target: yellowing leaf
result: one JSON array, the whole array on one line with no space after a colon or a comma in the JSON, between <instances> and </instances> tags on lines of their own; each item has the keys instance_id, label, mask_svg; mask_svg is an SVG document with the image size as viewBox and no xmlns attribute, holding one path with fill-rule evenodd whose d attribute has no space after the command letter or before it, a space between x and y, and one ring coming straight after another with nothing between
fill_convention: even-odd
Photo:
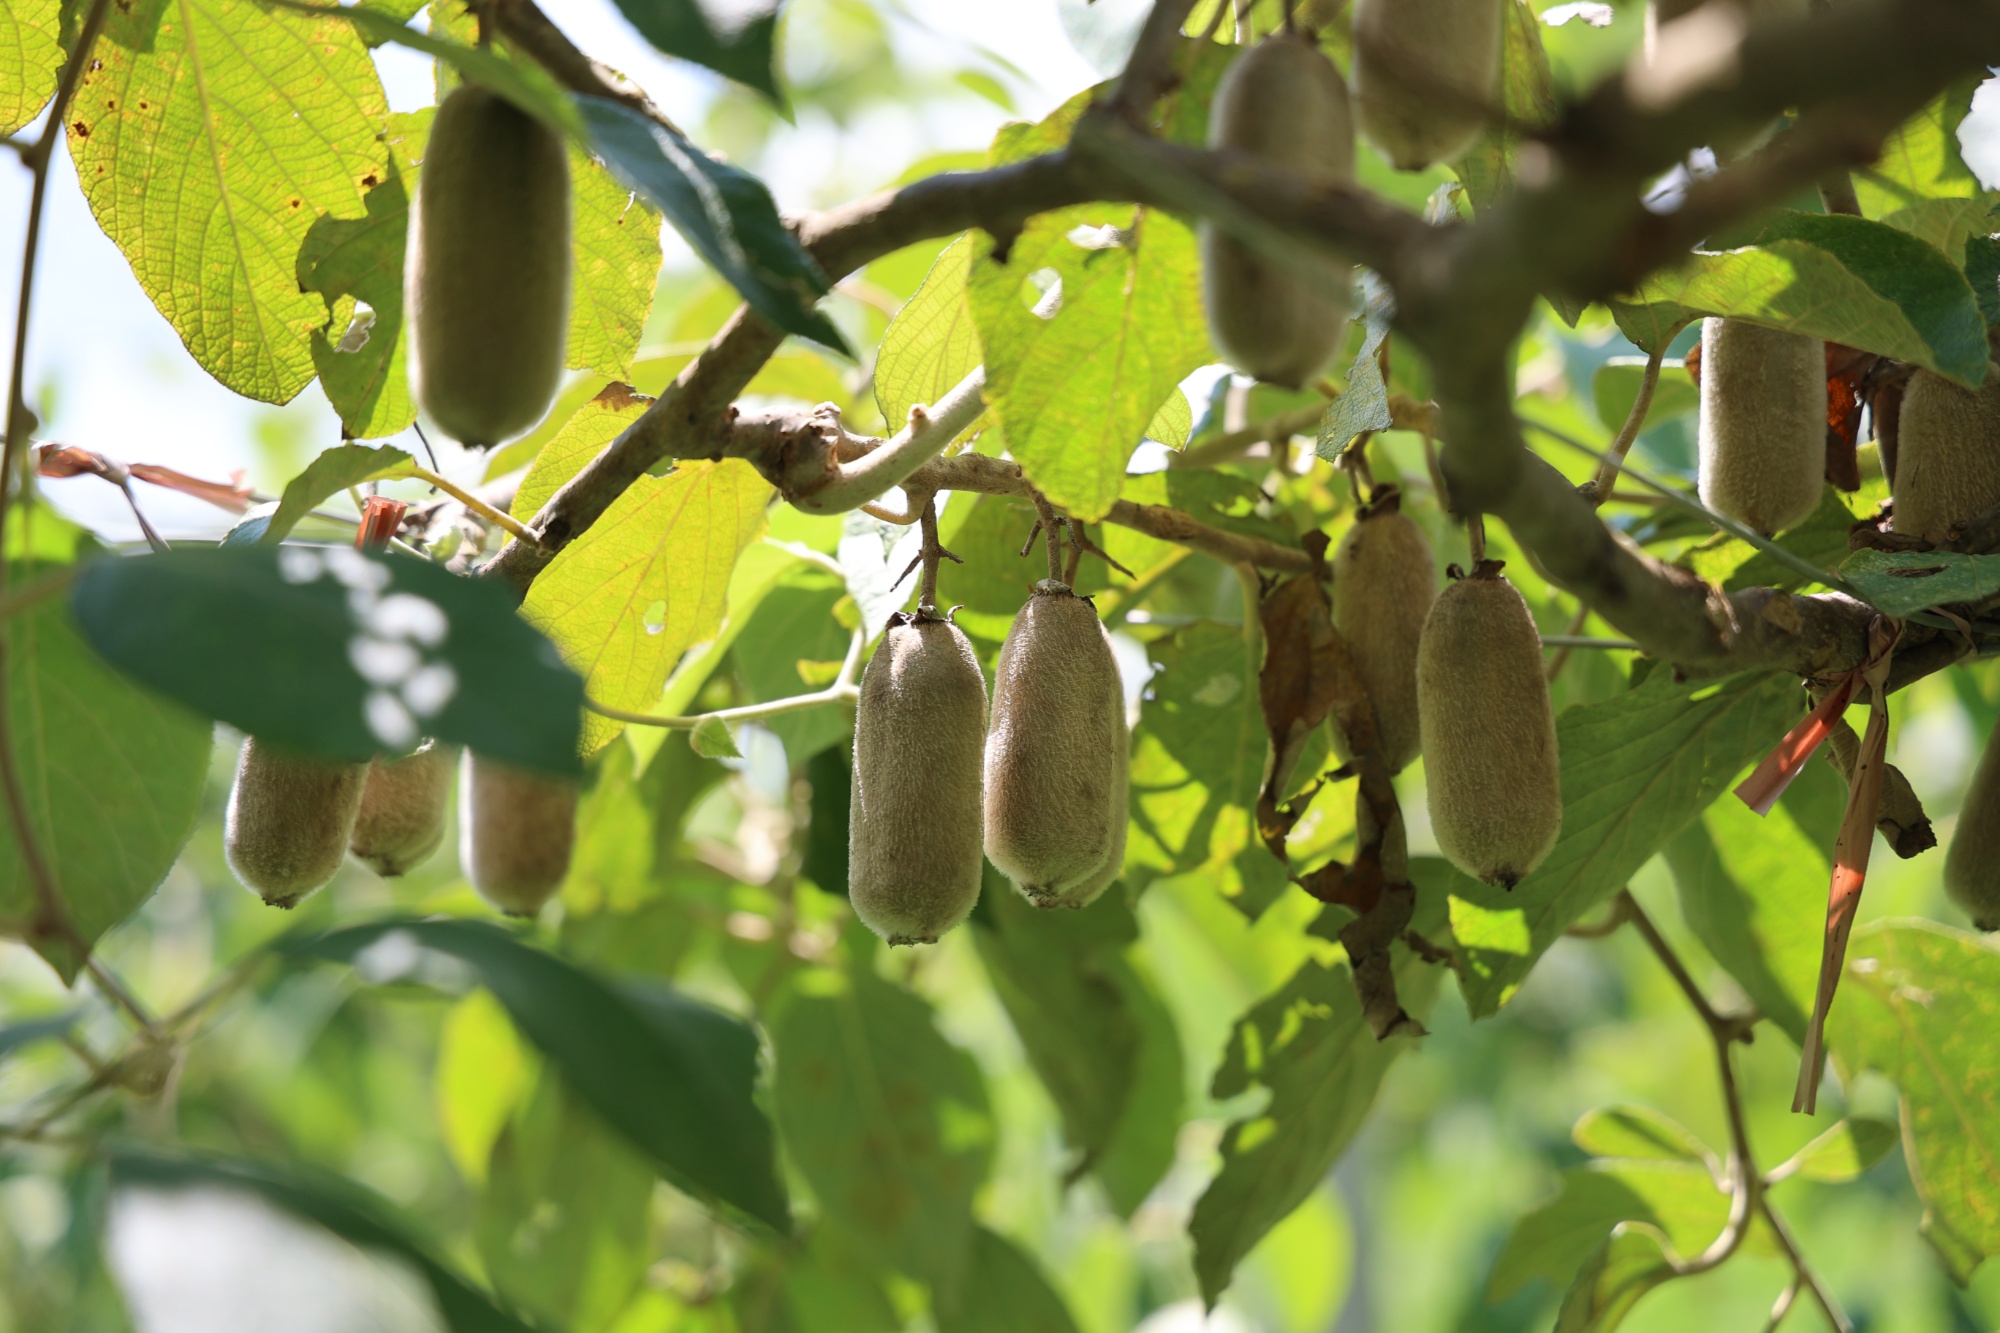
<instances>
[{"instance_id":1,"label":"yellowing leaf","mask_svg":"<svg viewBox=\"0 0 2000 1333\"><path fill-rule=\"evenodd\" d=\"M510 513L524 523L531 520L554 494L645 411L653 400L637 393L626 385L614 382L578 408L541 449L517 491Z\"/></svg>"},{"instance_id":2,"label":"yellowing leaf","mask_svg":"<svg viewBox=\"0 0 2000 1333\"><path fill-rule=\"evenodd\" d=\"M58 39L61 0L12 0L0 9L0 134L11 134L33 120L55 89L64 54Z\"/></svg>"},{"instance_id":3,"label":"yellowing leaf","mask_svg":"<svg viewBox=\"0 0 2000 1333\"><path fill-rule=\"evenodd\" d=\"M71 157L98 223L126 255L140 284L204 369L236 393L275 404L289 401L314 377L311 336L328 318L322 296L301 290L296 265L307 234L321 214L363 215L362 193L384 178L389 154L381 139L389 108L367 48L347 20L304 16L242 0L167 0L155 5L113 6L91 70L84 75L67 119Z\"/></svg>"},{"instance_id":4,"label":"yellowing leaf","mask_svg":"<svg viewBox=\"0 0 2000 1333\"><path fill-rule=\"evenodd\" d=\"M601 703L633 711L654 706L670 670L689 647L718 633L730 576L740 550L761 532L772 490L747 462L732 460L684 463L668 477L641 476L583 536L565 548L533 584L522 613L554 641L572 667L585 676L587 694ZM583 750L591 753L620 733L623 724L590 714L584 730Z\"/></svg>"},{"instance_id":5,"label":"yellowing leaf","mask_svg":"<svg viewBox=\"0 0 2000 1333\"><path fill-rule=\"evenodd\" d=\"M922 284L898 312L883 336L874 374L875 395L885 421L892 430L901 428L912 405L934 403L982 361L982 350L967 293L967 280L974 254L974 237L969 232L952 241L938 256Z\"/></svg>"},{"instance_id":6,"label":"yellowing leaf","mask_svg":"<svg viewBox=\"0 0 2000 1333\"><path fill-rule=\"evenodd\" d=\"M573 274L566 365L608 376L626 377L652 302L662 259L659 212L634 194L581 149L571 145Z\"/></svg>"}]
</instances>

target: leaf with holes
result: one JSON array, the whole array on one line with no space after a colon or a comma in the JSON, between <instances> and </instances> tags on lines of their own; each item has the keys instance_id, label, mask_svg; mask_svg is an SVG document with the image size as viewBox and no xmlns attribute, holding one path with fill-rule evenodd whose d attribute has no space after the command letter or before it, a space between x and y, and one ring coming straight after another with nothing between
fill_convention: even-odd
<instances>
[{"instance_id":1,"label":"leaf with holes","mask_svg":"<svg viewBox=\"0 0 2000 1333\"><path fill-rule=\"evenodd\" d=\"M1862 550L1854 552L1841 564L1839 572L1864 598L1887 615L1903 616L1931 607L1975 602L2000 592L2000 556L1938 551L1931 552Z\"/></svg>"},{"instance_id":2,"label":"leaf with holes","mask_svg":"<svg viewBox=\"0 0 2000 1333\"><path fill-rule=\"evenodd\" d=\"M195 829L212 745L211 727L205 720L109 670L80 636L67 606L53 599L16 613L10 620L5 685L26 808L39 851L77 932L92 943L152 895ZM0 917L26 921L39 910L35 882L10 820L0 820ZM65 941L37 939L36 946L68 980L84 962Z\"/></svg>"},{"instance_id":3,"label":"leaf with holes","mask_svg":"<svg viewBox=\"0 0 2000 1333\"><path fill-rule=\"evenodd\" d=\"M367 48L344 19L302 15L243 0L183 0L180 4L114 6L68 117L69 150L98 224L130 260L135 277L202 367L234 392L265 402L287 403L313 378L312 335L327 322L323 298L301 288L296 263L309 233L321 216L363 217L365 181L384 180L388 153L380 137L389 109Z\"/></svg>"},{"instance_id":4,"label":"leaf with holes","mask_svg":"<svg viewBox=\"0 0 2000 1333\"><path fill-rule=\"evenodd\" d=\"M544 639L517 616L511 595L491 581L458 577L431 562L390 554L261 545L200 549L96 561L82 570L70 600L90 646L119 670L210 717L293 749L353 763L410 746L423 734L521 765L557 774L576 773L581 683Z\"/></svg>"},{"instance_id":5,"label":"leaf with holes","mask_svg":"<svg viewBox=\"0 0 2000 1333\"><path fill-rule=\"evenodd\" d=\"M1158 410L1184 377L1211 359L1201 312L1198 263L1193 234L1167 213L1124 206L1085 205L1035 217L1012 243L1001 263L990 239L980 241L970 277L969 301L986 359L988 400L1005 430L1010 453L1051 501L1090 522L1102 518L1119 497L1128 460Z\"/></svg>"},{"instance_id":6,"label":"leaf with holes","mask_svg":"<svg viewBox=\"0 0 2000 1333\"><path fill-rule=\"evenodd\" d=\"M585 677L588 696L602 704L639 712L655 706L670 671L690 645L713 637L720 627L731 573L740 551L761 532L773 490L746 461L684 462L665 477L640 476L583 535L564 547L531 587L521 613L555 642L567 662ZM585 752L599 749L623 730L623 724L594 714L585 721Z\"/></svg>"}]
</instances>

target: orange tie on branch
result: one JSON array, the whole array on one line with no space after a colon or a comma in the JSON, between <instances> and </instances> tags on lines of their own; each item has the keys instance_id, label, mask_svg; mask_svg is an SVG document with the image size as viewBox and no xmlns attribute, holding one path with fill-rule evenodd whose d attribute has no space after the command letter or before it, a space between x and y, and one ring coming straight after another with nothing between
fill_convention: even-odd
<instances>
[{"instance_id":1,"label":"orange tie on branch","mask_svg":"<svg viewBox=\"0 0 2000 1333\"><path fill-rule=\"evenodd\" d=\"M365 500L360 524L355 541L356 548L365 551L384 551L400 526L408 506L407 502L372 495Z\"/></svg>"}]
</instances>

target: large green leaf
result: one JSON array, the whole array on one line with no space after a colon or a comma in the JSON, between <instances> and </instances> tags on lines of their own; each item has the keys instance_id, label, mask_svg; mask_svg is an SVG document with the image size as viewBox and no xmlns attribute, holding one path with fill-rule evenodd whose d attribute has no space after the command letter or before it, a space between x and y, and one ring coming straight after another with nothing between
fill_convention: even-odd
<instances>
[{"instance_id":1,"label":"large green leaf","mask_svg":"<svg viewBox=\"0 0 2000 1333\"><path fill-rule=\"evenodd\" d=\"M413 746L420 734L462 744L497 758L554 773L576 773L581 681L561 663L551 645L518 617L507 592L490 581L457 577L436 564L395 555L368 555L346 548L239 546L100 560L83 570L70 602L92 648L120 670L206 715L278 744L350 762Z\"/></svg>"},{"instance_id":2,"label":"large green leaf","mask_svg":"<svg viewBox=\"0 0 2000 1333\"><path fill-rule=\"evenodd\" d=\"M1930 607L1975 602L2000 591L2000 556L1948 552L1882 551L1869 549L1854 552L1840 565L1839 574L1876 608L1891 616L1904 616Z\"/></svg>"},{"instance_id":3,"label":"large green leaf","mask_svg":"<svg viewBox=\"0 0 2000 1333\"><path fill-rule=\"evenodd\" d=\"M974 917L974 939L988 976L1036 1072L1061 1114L1066 1142L1080 1154L1079 1168L1098 1171L1117 1211L1128 1216L1172 1163L1181 1115L1181 1052L1168 1015L1164 1043L1148 1030L1148 1007L1159 1004L1125 956L1125 949L1139 937L1132 911L1119 895L1107 894L1083 912L1046 913L1029 905L989 866L981 903Z\"/></svg>"},{"instance_id":4,"label":"large green leaf","mask_svg":"<svg viewBox=\"0 0 2000 1333\"><path fill-rule=\"evenodd\" d=\"M1413 1044L1407 1035L1378 1040L1364 1019L1349 967L1309 961L1276 993L1259 1002L1237 1021L1211 1092L1223 1100L1263 1086L1272 1094L1263 1111L1229 1126L1221 1144L1223 1167L1196 1204L1188 1227L1195 1246L1195 1270L1206 1302L1215 1304L1237 1266L1263 1236L1316 1190L1361 1126L1389 1065ZM1436 989L1438 967L1406 961L1396 969L1402 1003L1412 1014L1424 1011Z\"/></svg>"},{"instance_id":5,"label":"large green leaf","mask_svg":"<svg viewBox=\"0 0 2000 1333\"><path fill-rule=\"evenodd\" d=\"M1804 697L1794 680L1748 672L1717 682L1675 682L1668 671L1656 671L1638 688L1604 702L1566 710L1557 721L1564 803L1563 832L1545 862L1510 891L1481 884L1454 869L1448 883L1450 915L1463 969L1461 982L1470 1010L1479 1017L1497 1011L1562 931L1619 888L1795 721Z\"/></svg>"},{"instance_id":6,"label":"large green leaf","mask_svg":"<svg viewBox=\"0 0 2000 1333\"><path fill-rule=\"evenodd\" d=\"M1901 127L1884 145L1873 166L1853 174L1857 197L1866 215L1877 218L1934 198L1970 198L1981 191L1980 183L1962 159L1957 130L1970 109L1972 98L1983 74L1963 77Z\"/></svg>"},{"instance_id":7,"label":"large green leaf","mask_svg":"<svg viewBox=\"0 0 2000 1333\"><path fill-rule=\"evenodd\" d=\"M284 1210L319 1225L355 1245L385 1253L410 1265L429 1289L449 1333L533 1333L532 1328L442 1262L433 1246L417 1238L413 1227L398 1215L388 1202L344 1178L321 1173L299 1174L252 1161L211 1156L167 1156L136 1148L121 1148L110 1155L111 1181L115 1188L182 1190L202 1187L235 1189L254 1194Z\"/></svg>"},{"instance_id":8,"label":"large green leaf","mask_svg":"<svg viewBox=\"0 0 2000 1333\"><path fill-rule=\"evenodd\" d=\"M877 1260L947 1291L957 1287L971 1262L974 1232L971 1203L991 1159L996 1130L979 1070L970 1056L941 1038L924 1001L879 979L864 965L839 972L822 969L805 974L777 1020L775 1106L789 1155L813 1187L824 1221Z\"/></svg>"},{"instance_id":9,"label":"large green leaf","mask_svg":"<svg viewBox=\"0 0 2000 1333\"><path fill-rule=\"evenodd\" d=\"M1991 1035L2000 1017L2000 953L1973 934L1926 920L1875 923L1857 930L1850 945L1844 984L1828 1025L1828 1046L1846 1078L1863 1069L1875 1069L1895 1082L1901 1094L1904 1139L1910 1174L1926 1207L1922 1228L1957 1282L1964 1284L1984 1258L2000 1252L2000 1080L1996 1080Z\"/></svg>"},{"instance_id":10,"label":"large green leaf","mask_svg":"<svg viewBox=\"0 0 2000 1333\"><path fill-rule=\"evenodd\" d=\"M318 293L302 290L296 265L308 234L321 215L362 216L364 190L385 178L388 154L381 137L389 108L366 46L343 19L303 15L245 0L162 0L155 4L114 6L68 117L70 155L98 222L131 262L137 280L204 369L237 393L266 402L286 403L315 376L311 336L326 323L326 306Z\"/></svg>"},{"instance_id":11,"label":"large green leaf","mask_svg":"<svg viewBox=\"0 0 2000 1333\"><path fill-rule=\"evenodd\" d=\"M93 942L147 899L166 875L192 832L200 810L212 740L209 723L110 671L83 640L63 602L46 601L6 620L6 692L26 809L41 856L80 936ZM11 820L0 818L0 917L29 920L38 912L37 892ZM84 961L61 940L37 939L37 947L69 979Z\"/></svg>"},{"instance_id":12,"label":"large green leaf","mask_svg":"<svg viewBox=\"0 0 2000 1333\"><path fill-rule=\"evenodd\" d=\"M1822 950L1822 924L1829 883L1831 846L1817 843L1796 820L1791 803L1783 803L1762 818L1734 797L1718 801L1665 845L1665 858L1675 877L1683 917L1694 934L1756 1004L1757 1010L1797 1042L1803 1042L1807 1014L1812 1006ZM1840 787L1840 780L1824 762L1815 762L1797 781Z\"/></svg>"},{"instance_id":13,"label":"large green leaf","mask_svg":"<svg viewBox=\"0 0 2000 1333\"><path fill-rule=\"evenodd\" d=\"M1077 1325L1063 1301L1037 1263L1010 1240L982 1226L974 1228L969 1269L956 1289L940 1294L935 1315L939 1333L1077 1333Z\"/></svg>"},{"instance_id":14,"label":"large green leaf","mask_svg":"<svg viewBox=\"0 0 2000 1333\"><path fill-rule=\"evenodd\" d=\"M752 609L735 642L734 661L750 702L765 702L807 693L827 686L850 645L851 635L834 616L835 606L848 595L844 581L817 566L802 566L773 585ZM852 713L845 707L825 706L769 717L761 723L782 741L792 763L804 762L826 748L845 742L852 732Z\"/></svg>"},{"instance_id":15,"label":"large green leaf","mask_svg":"<svg viewBox=\"0 0 2000 1333\"><path fill-rule=\"evenodd\" d=\"M10 135L36 118L55 90L65 55L59 39L61 0L13 0L0 11L0 135Z\"/></svg>"},{"instance_id":16,"label":"large green leaf","mask_svg":"<svg viewBox=\"0 0 2000 1333\"><path fill-rule=\"evenodd\" d=\"M1967 242L1975 237L1985 237L1992 229L1993 195L1984 192L1971 197L1928 199L1884 215L1880 220L1886 224L1914 235L1941 251L1955 264L1964 265Z\"/></svg>"},{"instance_id":17,"label":"large green leaf","mask_svg":"<svg viewBox=\"0 0 2000 1333\"><path fill-rule=\"evenodd\" d=\"M708 0L616 0L619 9L638 32L662 52L706 67L762 93L781 106L785 101L776 81L774 47L778 0L750 4L718 5ZM729 17L729 22L720 22L709 11L715 10Z\"/></svg>"},{"instance_id":18,"label":"large green leaf","mask_svg":"<svg viewBox=\"0 0 2000 1333\"><path fill-rule=\"evenodd\" d=\"M589 1106L642 1152L669 1180L705 1200L724 1204L778 1231L790 1230L789 1205L776 1173L772 1131L753 1097L760 1054L757 1033L741 1020L650 981L615 984L524 943L491 923L467 920L389 920L284 942L279 948L291 957L353 962L366 953L374 966L416 972L426 949L465 963L506 1008L517 1030L537 1046Z\"/></svg>"},{"instance_id":19,"label":"large green leaf","mask_svg":"<svg viewBox=\"0 0 2000 1333\"><path fill-rule=\"evenodd\" d=\"M653 399L635 393L627 384L613 383L576 408L535 455L531 468L518 487L511 511L520 522L529 523L554 494L646 411Z\"/></svg>"},{"instance_id":20,"label":"large green leaf","mask_svg":"<svg viewBox=\"0 0 2000 1333\"><path fill-rule=\"evenodd\" d=\"M341 445L325 450L286 486L277 507L270 515L259 540L266 544L279 544L318 504L369 481L409 475L406 468L413 460L407 452L388 446Z\"/></svg>"},{"instance_id":21,"label":"large green leaf","mask_svg":"<svg viewBox=\"0 0 2000 1333\"><path fill-rule=\"evenodd\" d=\"M663 259L659 212L642 197L638 197L578 145L572 144L569 153L572 184L572 266L571 302L565 365L618 379L627 376L653 301Z\"/></svg>"},{"instance_id":22,"label":"large green leaf","mask_svg":"<svg viewBox=\"0 0 2000 1333\"><path fill-rule=\"evenodd\" d=\"M690 246L741 294L754 310L782 330L804 336L843 353L849 351L844 337L815 303L832 285L827 275L781 219L766 186L749 172L711 157L675 131L619 103L580 95L576 99L593 149L620 178L659 208Z\"/></svg>"},{"instance_id":23,"label":"large green leaf","mask_svg":"<svg viewBox=\"0 0 2000 1333\"><path fill-rule=\"evenodd\" d=\"M899 310L884 334L875 365L874 390L881 414L892 430L901 427L913 405L934 403L982 362L981 344L969 300L967 283L975 252L977 238L968 232L955 239L940 253L920 287Z\"/></svg>"},{"instance_id":24,"label":"large green leaf","mask_svg":"<svg viewBox=\"0 0 2000 1333\"><path fill-rule=\"evenodd\" d=\"M583 535L565 547L534 582L521 613L555 642L566 660L584 677L590 698L613 707L640 711L655 706L670 670L691 645L712 638L720 627L732 569L741 550L761 531L773 489L741 459L682 463L666 477L640 476ZM592 714L583 731L586 752L600 748L622 730L622 724Z\"/></svg>"},{"instance_id":25,"label":"large green leaf","mask_svg":"<svg viewBox=\"0 0 2000 1333\"><path fill-rule=\"evenodd\" d=\"M1838 342L1929 367L1972 388L1983 382L1987 361L1984 320L1964 274L1942 253L1916 236L1885 224L1842 215L1784 213L1760 231L1753 246L1719 252L1696 252L1684 266L1652 277L1631 296L1611 303L1621 329L1644 350L1652 351L1688 321L1705 315L1728 316Z\"/></svg>"},{"instance_id":26,"label":"large green leaf","mask_svg":"<svg viewBox=\"0 0 2000 1333\"><path fill-rule=\"evenodd\" d=\"M1541 38L1541 25L1529 0L1504 0L1506 16L1502 47L1502 94L1507 123L1489 127L1452 168L1464 185L1476 213L1483 213L1512 188L1515 154L1524 133L1554 122L1558 109L1551 69Z\"/></svg>"},{"instance_id":27,"label":"large green leaf","mask_svg":"<svg viewBox=\"0 0 2000 1333\"><path fill-rule=\"evenodd\" d=\"M1011 242L1001 263L990 239L980 243L969 281L969 301L986 361L988 400L1000 416L1011 454L1051 501L1088 521L1099 520L1119 497L1128 458L1161 406L1182 378L1211 359L1201 309L1199 268L1193 234L1166 213L1126 206L1086 205L1038 216Z\"/></svg>"},{"instance_id":28,"label":"large green leaf","mask_svg":"<svg viewBox=\"0 0 2000 1333\"><path fill-rule=\"evenodd\" d=\"M1708 1166L1698 1161L1626 1161L1592 1163L1563 1173L1559 1195L1523 1216L1515 1225L1493 1267L1487 1289L1488 1300L1503 1301L1533 1279L1544 1278L1559 1290L1567 1287L1620 1222L1639 1221L1657 1228L1683 1257L1695 1256L1722 1232L1730 1212L1730 1195L1719 1187Z\"/></svg>"}]
</instances>

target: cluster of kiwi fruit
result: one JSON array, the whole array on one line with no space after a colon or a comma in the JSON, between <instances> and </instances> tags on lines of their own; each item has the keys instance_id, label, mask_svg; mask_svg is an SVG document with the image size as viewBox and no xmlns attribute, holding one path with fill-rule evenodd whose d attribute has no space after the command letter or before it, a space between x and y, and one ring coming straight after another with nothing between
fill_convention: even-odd
<instances>
[{"instance_id":1,"label":"cluster of kiwi fruit","mask_svg":"<svg viewBox=\"0 0 2000 1333\"><path fill-rule=\"evenodd\" d=\"M856 714L849 834L849 895L857 917L892 945L933 942L971 913L980 892L983 859L990 859L1031 903L1044 908L1081 908L1099 896L1123 870L1130 749L1123 691L1111 644L1092 601L1052 578L1038 584L1002 643L990 702L976 653L964 633L928 607L894 617L863 674Z\"/></svg>"},{"instance_id":2,"label":"cluster of kiwi fruit","mask_svg":"<svg viewBox=\"0 0 2000 1333\"><path fill-rule=\"evenodd\" d=\"M436 112L423 156L406 251L405 278L413 389L420 407L447 434L470 447L490 447L535 425L551 405L563 374L571 267L569 162L560 134L488 89L467 83L446 95ZM453 767L461 767L461 861L475 888L508 914L534 915L561 884L569 864L577 796L575 785L467 751L460 766L454 749L429 740L409 755L352 765L302 755L253 737L242 748L226 815L225 852L234 874L273 905L290 908L332 879L349 852L383 876L399 876L426 859L443 843Z\"/></svg>"}]
</instances>

